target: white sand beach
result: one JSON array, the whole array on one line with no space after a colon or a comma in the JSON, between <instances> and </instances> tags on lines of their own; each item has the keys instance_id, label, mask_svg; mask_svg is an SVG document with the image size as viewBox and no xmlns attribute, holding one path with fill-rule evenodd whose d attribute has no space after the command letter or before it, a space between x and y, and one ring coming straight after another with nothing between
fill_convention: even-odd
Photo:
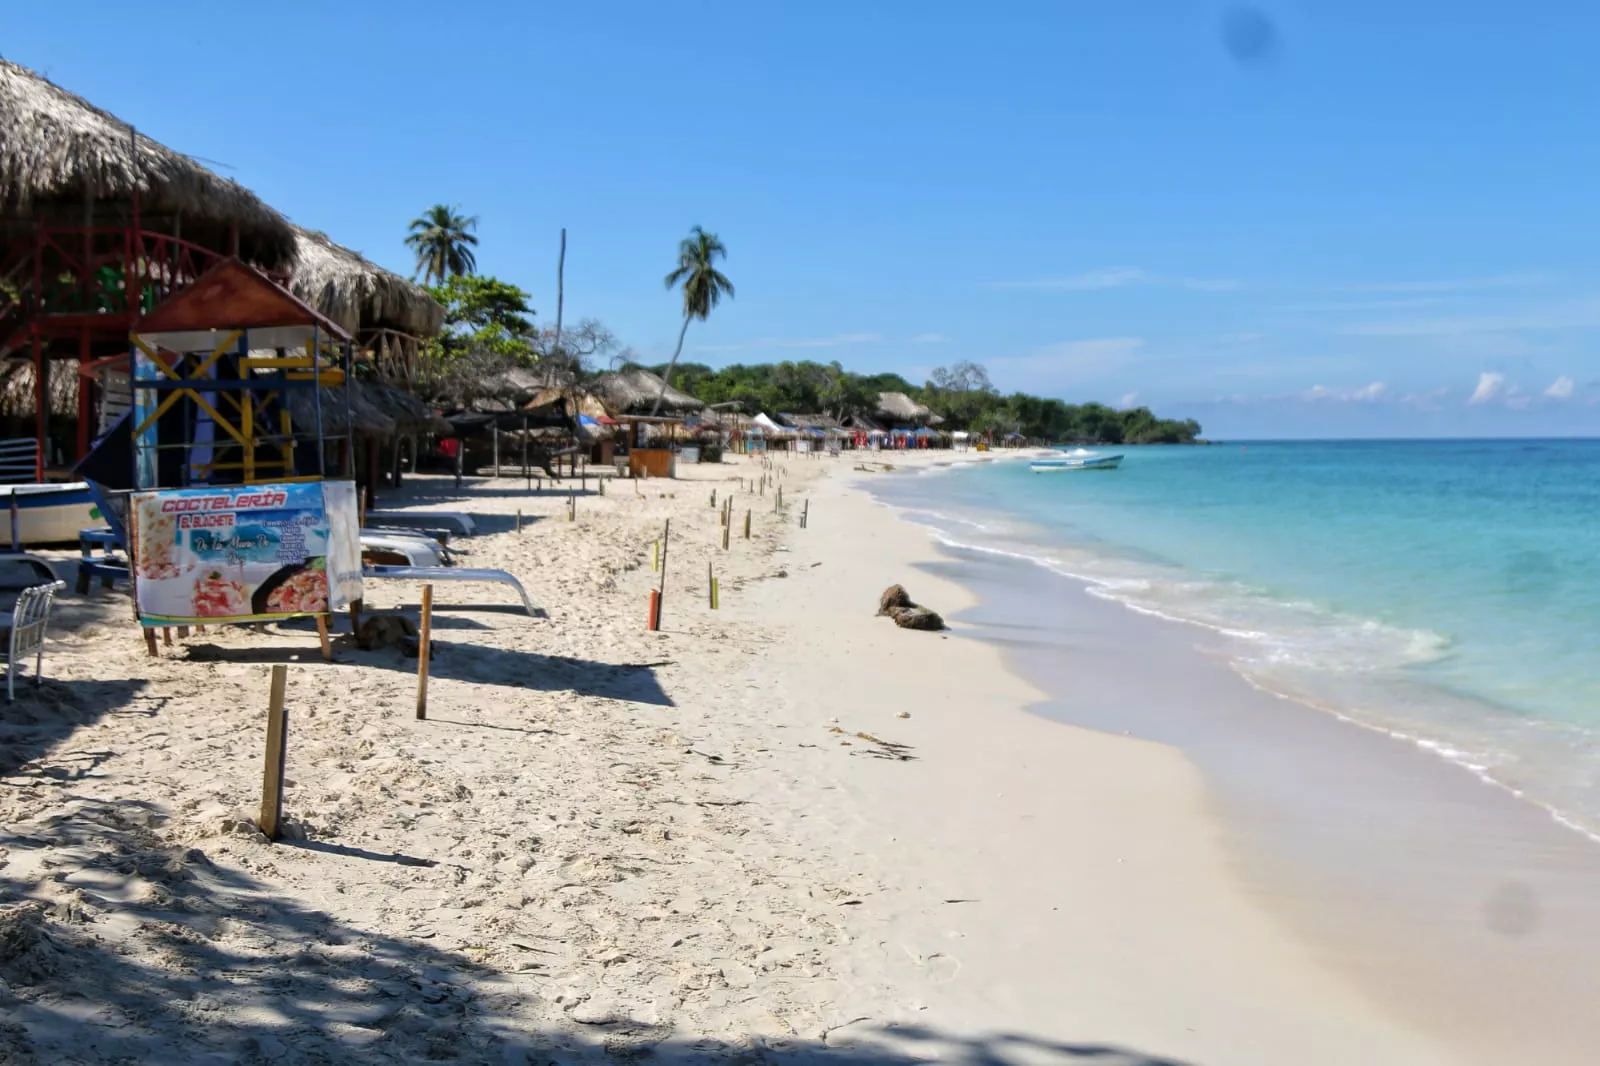
<instances>
[{"instance_id":1,"label":"white sand beach","mask_svg":"<svg viewBox=\"0 0 1600 1066\"><path fill-rule=\"evenodd\" d=\"M738 489L764 469L749 458L685 469L677 481L611 482L566 521L564 491L530 496L520 483L413 478L407 491L416 506L472 511L486 532L461 544L467 565L507 567L521 578L546 617L523 617L503 586L438 586L428 720L414 718L415 661L336 640L334 663L321 662L313 630L210 630L147 656L123 592L64 598L41 692L0 713L0 1062L540 1062L615 1055L936 1060L1257 1066L1490 1062L1415 1024L1332 966L1235 867L1200 774L1175 748L1053 723L1024 709L1039 695L1007 670L998 649L962 634L903 631L874 613L881 589L896 582L947 617L968 604L966 592L915 568L936 556L925 534L870 498L862 481L904 474L862 471L848 458L776 460L787 507ZM289 661L287 808L294 840L271 844L253 828L260 794L269 663ZM653 541L671 519L662 633L645 630ZM415 585L369 585L368 610L417 605ZM738 494L727 553L710 491ZM721 580L721 608L707 604L707 562ZM748 507L755 536L745 542L737 525Z\"/></svg>"}]
</instances>

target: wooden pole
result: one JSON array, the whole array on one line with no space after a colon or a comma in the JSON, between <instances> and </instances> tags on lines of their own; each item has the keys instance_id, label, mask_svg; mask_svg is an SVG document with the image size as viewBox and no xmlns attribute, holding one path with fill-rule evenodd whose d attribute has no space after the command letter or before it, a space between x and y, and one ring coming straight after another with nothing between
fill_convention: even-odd
<instances>
[{"instance_id":1,"label":"wooden pole","mask_svg":"<svg viewBox=\"0 0 1600 1066\"><path fill-rule=\"evenodd\" d=\"M426 720L426 702L431 652L431 630L432 588L431 584L424 584L422 592L421 621L419 640L419 650L418 685L416 711L417 720Z\"/></svg>"},{"instance_id":2,"label":"wooden pole","mask_svg":"<svg viewBox=\"0 0 1600 1066\"><path fill-rule=\"evenodd\" d=\"M576 507L576 492L569 489L568 522L575 521Z\"/></svg>"},{"instance_id":3,"label":"wooden pole","mask_svg":"<svg viewBox=\"0 0 1600 1066\"><path fill-rule=\"evenodd\" d=\"M751 533L751 510L747 509L744 522L743 531L743 535L744 539L750 539Z\"/></svg>"},{"instance_id":4,"label":"wooden pole","mask_svg":"<svg viewBox=\"0 0 1600 1066\"><path fill-rule=\"evenodd\" d=\"M331 647L328 616L324 614L318 614L315 619L319 637L320 648L322 656L325 661L333 661L333 655Z\"/></svg>"},{"instance_id":5,"label":"wooden pole","mask_svg":"<svg viewBox=\"0 0 1600 1066\"><path fill-rule=\"evenodd\" d=\"M716 609L716 581L712 563L708 560L708 590L709 604L711 609Z\"/></svg>"},{"instance_id":6,"label":"wooden pole","mask_svg":"<svg viewBox=\"0 0 1600 1066\"><path fill-rule=\"evenodd\" d=\"M809 498L807 498L803 506L802 514L800 520L800 528L806 528L808 523L809 503Z\"/></svg>"},{"instance_id":7,"label":"wooden pole","mask_svg":"<svg viewBox=\"0 0 1600 1066\"><path fill-rule=\"evenodd\" d=\"M731 533L731 517L725 517L723 524L722 549L725 551L729 549L729 541Z\"/></svg>"},{"instance_id":8,"label":"wooden pole","mask_svg":"<svg viewBox=\"0 0 1600 1066\"><path fill-rule=\"evenodd\" d=\"M501 474L499 436L498 424L492 428L492 436L493 458L494 477L498 479Z\"/></svg>"},{"instance_id":9,"label":"wooden pole","mask_svg":"<svg viewBox=\"0 0 1600 1066\"><path fill-rule=\"evenodd\" d=\"M515 522L515 530L519 535L522 531L522 513L520 509L517 508Z\"/></svg>"},{"instance_id":10,"label":"wooden pole","mask_svg":"<svg viewBox=\"0 0 1600 1066\"><path fill-rule=\"evenodd\" d=\"M664 590L666 577L670 532L670 518L665 520L663 535L661 539L661 547L659 595L656 611L657 628L659 628L664 600Z\"/></svg>"},{"instance_id":11,"label":"wooden pole","mask_svg":"<svg viewBox=\"0 0 1600 1066\"><path fill-rule=\"evenodd\" d=\"M274 665L271 670L262 799L258 824L261 831L269 840L280 840L280 827L286 758L286 724L285 697L287 669L285 665Z\"/></svg>"}]
</instances>

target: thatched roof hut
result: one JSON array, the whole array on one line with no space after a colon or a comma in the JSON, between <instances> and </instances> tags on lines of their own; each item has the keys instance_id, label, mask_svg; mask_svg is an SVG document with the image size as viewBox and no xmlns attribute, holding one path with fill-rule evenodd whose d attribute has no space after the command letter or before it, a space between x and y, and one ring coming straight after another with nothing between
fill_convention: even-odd
<instances>
[{"instance_id":1,"label":"thatched roof hut","mask_svg":"<svg viewBox=\"0 0 1600 1066\"><path fill-rule=\"evenodd\" d=\"M386 383L370 381L359 382L364 397L396 423L396 432L404 434L431 433L446 435L455 432L450 423L409 393Z\"/></svg>"},{"instance_id":2,"label":"thatched roof hut","mask_svg":"<svg viewBox=\"0 0 1600 1066\"><path fill-rule=\"evenodd\" d=\"M658 376L640 367L600 375L589 386L591 392L598 397L612 413L647 415L651 413L662 390L663 380ZM694 397L668 386L659 413L668 416L688 414L702 410L705 405Z\"/></svg>"},{"instance_id":3,"label":"thatched roof hut","mask_svg":"<svg viewBox=\"0 0 1600 1066\"><path fill-rule=\"evenodd\" d=\"M367 260L358 253L337 244L322 233L295 226L296 259L290 287L294 294L353 334L364 328L385 328L422 338L436 336L443 325L444 309L419 286Z\"/></svg>"},{"instance_id":4,"label":"thatched roof hut","mask_svg":"<svg viewBox=\"0 0 1600 1066\"><path fill-rule=\"evenodd\" d=\"M349 404L356 435L388 436L396 432L398 423L367 394L367 387L361 381L353 381L343 388L327 387L320 389L321 401L322 430L325 439L344 435L349 427L346 417L346 390L349 390ZM282 392L283 403L289 412L296 437L315 435L317 425L315 391L309 389L295 389Z\"/></svg>"},{"instance_id":5,"label":"thatched roof hut","mask_svg":"<svg viewBox=\"0 0 1600 1066\"><path fill-rule=\"evenodd\" d=\"M67 225L83 225L86 202L92 201L96 225L131 219L127 206L137 190L143 216L170 232L177 226L186 239L224 253L231 251L231 234L237 226L240 258L270 270L287 269L295 259L295 235L287 219L237 182L219 176L190 158L138 134L126 123L20 65L0 59L0 216L16 221L39 213Z\"/></svg>"},{"instance_id":6,"label":"thatched roof hut","mask_svg":"<svg viewBox=\"0 0 1600 1066\"><path fill-rule=\"evenodd\" d=\"M597 419L604 417L609 417L610 413L601 399L589 391L575 388L548 387L536 391L528 401L522 406L526 409L540 409L549 407L559 400L565 400L575 415L585 415Z\"/></svg>"},{"instance_id":7,"label":"thatched roof hut","mask_svg":"<svg viewBox=\"0 0 1600 1066\"><path fill-rule=\"evenodd\" d=\"M812 414L802 415L780 412L778 418L784 423L792 427L802 429L841 430L841 424L838 419L826 414Z\"/></svg>"},{"instance_id":8,"label":"thatched roof hut","mask_svg":"<svg viewBox=\"0 0 1600 1066\"><path fill-rule=\"evenodd\" d=\"M941 421L927 406L917 403L903 392L881 392L878 397L877 418L892 424L903 424L907 423L924 424Z\"/></svg>"},{"instance_id":9,"label":"thatched roof hut","mask_svg":"<svg viewBox=\"0 0 1600 1066\"><path fill-rule=\"evenodd\" d=\"M34 365L30 362L14 361L0 365L0 417L30 419L36 417L37 411ZM79 376L74 370L63 367L53 367L49 379L49 405L52 418L75 419L77 415Z\"/></svg>"}]
</instances>

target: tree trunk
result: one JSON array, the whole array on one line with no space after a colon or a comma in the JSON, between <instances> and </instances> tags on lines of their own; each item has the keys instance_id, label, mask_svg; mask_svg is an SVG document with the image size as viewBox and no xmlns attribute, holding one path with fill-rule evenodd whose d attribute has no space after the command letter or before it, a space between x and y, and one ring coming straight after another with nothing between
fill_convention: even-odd
<instances>
[{"instance_id":1,"label":"tree trunk","mask_svg":"<svg viewBox=\"0 0 1600 1066\"><path fill-rule=\"evenodd\" d=\"M670 383L670 377L680 356L688 326L692 316L686 315L674 353L663 376L663 384L652 411L652 417L657 416L663 403L666 390Z\"/></svg>"}]
</instances>

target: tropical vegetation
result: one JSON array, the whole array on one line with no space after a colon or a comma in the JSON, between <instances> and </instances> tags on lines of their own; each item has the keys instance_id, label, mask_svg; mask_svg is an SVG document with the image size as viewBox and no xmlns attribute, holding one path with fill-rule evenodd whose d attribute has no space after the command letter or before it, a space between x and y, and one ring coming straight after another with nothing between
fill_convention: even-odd
<instances>
[{"instance_id":1,"label":"tropical vegetation","mask_svg":"<svg viewBox=\"0 0 1600 1066\"><path fill-rule=\"evenodd\" d=\"M476 216L463 216L456 209L437 203L410 223L406 244L411 248L416 258L415 279L420 276L425 283L442 284L449 278L475 273L476 268L474 248L479 240L474 233L478 220Z\"/></svg>"},{"instance_id":2,"label":"tropical vegetation","mask_svg":"<svg viewBox=\"0 0 1600 1066\"><path fill-rule=\"evenodd\" d=\"M1096 443L1187 443L1198 439L1202 429L1196 421L1159 419L1146 407L1118 409L1098 403L1073 404L1020 392L1002 393L992 386L981 364L963 362L935 370L921 387L894 373L857 374L843 369L839 363L785 362L769 364L737 364L718 369L696 363L682 363L677 367L676 387L708 404L735 404L749 412L823 414L841 418L853 413L874 414L880 392L901 392L942 418L940 427L1003 436L1014 432L1031 439ZM666 365L645 368L663 374Z\"/></svg>"},{"instance_id":3,"label":"tropical vegetation","mask_svg":"<svg viewBox=\"0 0 1600 1066\"><path fill-rule=\"evenodd\" d=\"M681 353L689 324L696 319L704 321L724 296L731 299L734 295L734 287L729 279L716 268L716 260L726 257L726 248L719 238L697 225L692 228L689 236L680 242L678 264L664 279L667 289L682 287L684 320L673 355L662 373L663 383L653 410L658 412Z\"/></svg>"},{"instance_id":4,"label":"tropical vegetation","mask_svg":"<svg viewBox=\"0 0 1600 1066\"><path fill-rule=\"evenodd\" d=\"M1097 403L1074 404L1020 392L1000 393L981 364L962 360L934 370L920 386L895 373L863 374L845 370L839 363L785 362L753 365L737 364L717 369L680 359L689 323L706 319L723 298L734 296L734 284L717 268L727 249L717 236L696 225L679 245L677 266L664 278L668 289L681 289L683 321L671 360L645 368L706 404L731 404L751 413L827 414L840 419L853 414L876 415L881 393L902 393L940 418L940 427L1002 436L1015 433L1031 439L1104 443L1191 442L1201 434L1199 423L1158 418L1147 408L1116 409ZM407 243L417 250L419 271L432 279L426 290L445 308L443 331L423 347L416 384L433 401L463 408L494 396L508 370L522 369L546 373L546 380L577 381L614 366L639 367L632 352L598 320L584 319L559 331L537 327L529 294L514 284L475 273L475 218L464 218L456 210L437 205L412 224Z\"/></svg>"}]
</instances>

